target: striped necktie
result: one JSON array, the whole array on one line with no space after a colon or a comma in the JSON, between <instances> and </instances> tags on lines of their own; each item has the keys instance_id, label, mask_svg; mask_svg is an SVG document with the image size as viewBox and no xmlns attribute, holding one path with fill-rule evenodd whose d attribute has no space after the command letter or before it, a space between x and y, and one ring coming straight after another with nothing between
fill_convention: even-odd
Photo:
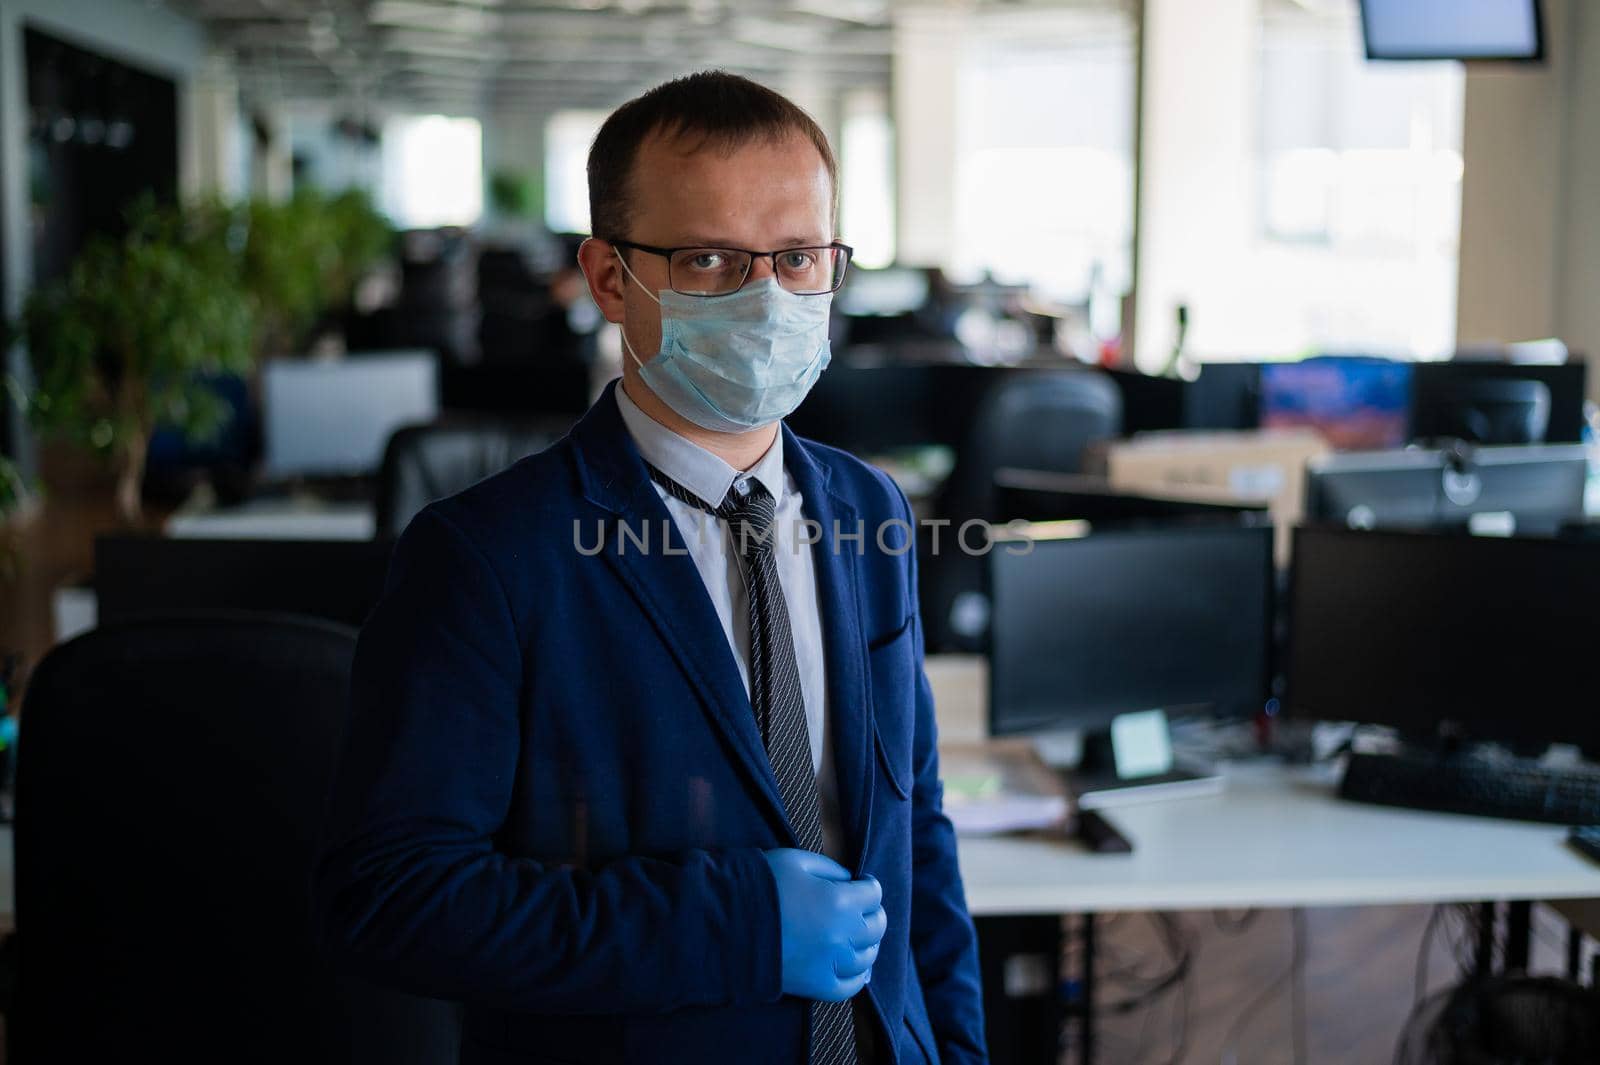
<instances>
[{"instance_id":1,"label":"striped necktie","mask_svg":"<svg viewBox=\"0 0 1600 1065\"><path fill-rule=\"evenodd\" d=\"M749 599L751 703L785 809L801 847L821 854L823 850L819 792L812 761L808 727L786 601L779 580L775 554L774 499L764 486L752 478L744 496L731 487L721 506L713 507L648 462L650 476L675 498L720 517L728 523L735 549L743 560ZM857 1065L854 1011L851 1002L816 1002L811 1003L809 1065Z\"/></svg>"}]
</instances>

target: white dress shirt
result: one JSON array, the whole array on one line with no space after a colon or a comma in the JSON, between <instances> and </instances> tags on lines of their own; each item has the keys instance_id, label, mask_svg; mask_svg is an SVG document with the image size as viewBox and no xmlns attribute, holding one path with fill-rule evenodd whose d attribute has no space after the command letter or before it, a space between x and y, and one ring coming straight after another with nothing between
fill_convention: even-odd
<instances>
[{"instance_id":1,"label":"white dress shirt","mask_svg":"<svg viewBox=\"0 0 1600 1065\"><path fill-rule=\"evenodd\" d=\"M644 459L713 507L720 505L732 487L742 491L750 478L762 484L775 500L774 556L788 612L819 793L824 854L842 864L848 864L841 826L832 747L829 730L825 654L812 548L799 540L803 497L783 464L783 438L780 430L771 447L749 471L741 471L654 420L636 405L620 383L614 391L622 419ZM728 525L718 517L672 496L660 485L652 482L680 531L725 631L748 695L750 690L750 649L747 589Z\"/></svg>"}]
</instances>

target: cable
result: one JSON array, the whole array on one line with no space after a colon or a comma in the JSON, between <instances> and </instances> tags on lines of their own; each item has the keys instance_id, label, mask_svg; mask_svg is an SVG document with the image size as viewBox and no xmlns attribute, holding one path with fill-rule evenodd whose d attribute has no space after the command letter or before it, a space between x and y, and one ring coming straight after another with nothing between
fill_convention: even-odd
<instances>
[{"instance_id":1,"label":"cable","mask_svg":"<svg viewBox=\"0 0 1600 1065\"><path fill-rule=\"evenodd\" d=\"M1421 939L1416 965L1413 1002L1413 1010L1422 1001L1426 992L1430 950L1434 933L1446 907L1442 905L1434 905Z\"/></svg>"},{"instance_id":2,"label":"cable","mask_svg":"<svg viewBox=\"0 0 1600 1065\"><path fill-rule=\"evenodd\" d=\"M1148 979L1128 978L1140 969L1138 962L1121 966L1122 978L1118 983L1135 987L1134 993L1123 999L1103 1004L1096 1012L1107 1015L1125 1015L1140 1012L1137 1040L1131 1047L1120 1047L1121 1053L1111 1060L1133 1063L1145 1061L1153 1026L1162 1008L1161 998L1168 997L1172 1004L1168 1020L1174 1064L1180 1060L1184 1049L1192 1000L1191 981L1195 943L1178 918L1169 914L1145 913L1145 917L1158 937L1169 963L1165 970Z\"/></svg>"},{"instance_id":3,"label":"cable","mask_svg":"<svg viewBox=\"0 0 1600 1065\"><path fill-rule=\"evenodd\" d=\"M1181 981L1181 1006L1174 1004L1174 1020L1173 1051L1166 1065L1180 1065L1186 1052L1190 1029L1190 1018L1193 988L1190 973L1186 970Z\"/></svg>"},{"instance_id":4,"label":"cable","mask_svg":"<svg viewBox=\"0 0 1600 1065\"><path fill-rule=\"evenodd\" d=\"M1221 1058L1223 1065L1238 1065L1237 1042L1249 1020L1268 1004L1285 983L1292 984L1304 965L1305 944L1303 935L1292 935L1291 957L1287 973L1274 979L1246 1005L1230 1026L1224 1038ZM1297 1064L1304 1062L1297 1045Z\"/></svg>"},{"instance_id":5,"label":"cable","mask_svg":"<svg viewBox=\"0 0 1600 1065\"><path fill-rule=\"evenodd\" d=\"M1151 1003L1162 994L1180 982L1188 972L1192 961L1192 951L1177 925L1175 917L1164 914L1150 914L1149 919L1164 940L1169 954L1172 958L1171 968L1159 976L1140 982L1144 985L1128 998L1107 1004L1103 1009L1106 1013L1123 1014Z\"/></svg>"},{"instance_id":6,"label":"cable","mask_svg":"<svg viewBox=\"0 0 1600 1065\"><path fill-rule=\"evenodd\" d=\"M1192 1001L1192 959L1194 948L1194 939L1185 934L1181 921L1174 916L1162 914L1156 927L1167 941L1169 950L1181 955L1182 969L1177 974L1176 993L1169 998L1172 1004L1168 1027L1171 1049L1165 1065L1179 1065L1186 1050ZM1158 1004L1152 1001L1145 1011L1135 1055L1130 1061L1142 1062L1151 1021L1157 1012Z\"/></svg>"},{"instance_id":7,"label":"cable","mask_svg":"<svg viewBox=\"0 0 1600 1065\"><path fill-rule=\"evenodd\" d=\"M1212 922L1218 931L1227 935L1240 935L1249 930L1260 916L1262 911L1256 907L1244 911L1240 917L1234 918L1226 915L1226 911L1215 910L1211 911Z\"/></svg>"},{"instance_id":8,"label":"cable","mask_svg":"<svg viewBox=\"0 0 1600 1065\"><path fill-rule=\"evenodd\" d=\"M1291 964L1291 1020L1295 1052L1294 1065L1304 1065L1308 1059L1307 1050L1307 999L1305 981L1305 970L1307 954L1307 919L1303 909L1295 908L1291 913L1293 948Z\"/></svg>"}]
</instances>

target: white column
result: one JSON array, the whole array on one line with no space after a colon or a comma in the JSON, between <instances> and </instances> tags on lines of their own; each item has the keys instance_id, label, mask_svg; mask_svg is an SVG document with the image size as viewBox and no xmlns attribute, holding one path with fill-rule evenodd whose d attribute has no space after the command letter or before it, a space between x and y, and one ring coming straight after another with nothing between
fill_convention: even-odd
<instances>
[{"instance_id":1,"label":"white column","mask_svg":"<svg viewBox=\"0 0 1600 1065\"><path fill-rule=\"evenodd\" d=\"M1457 347L1545 337L1558 334L1557 304L1563 220L1563 160L1570 103L1566 93L1572 45L1567 0L1545 0L1546 61L1542 64L1476 64L1467 67L1464 96L1462 205L1457 321Z\"/></svg>"},{"instance_id":2,"label":"white column","mask_svg":"<svg viewBox=\"0 0 1600 1065\"><path fill-rule=\"evenodd\" d=\"M246 196L240 139L241 123L238 83L231 60L226 55L212 52L194 76L189 94L189 128L186 174L183 190L185 197L214 195L230 201Z\"/></svg>"},{"instance_id":3,"label":"white column","mask_svg":"<svg viewBox=\"0 0 1600 1065\"><path fill-rule=\"evenodd\" d=\"M250 188L252 195L276 201L287 199L293 192L293 164L288 127L288 116L280 110L263 108L258 109L269 133L269 139L266 145L257 140L251 156Z\"/></svg>"},{"instance_id":4,"label":"white column","mask_svg":"<svg viewBox=\"0 0 1600 1065\"><path fill-rule=\"evenodd\" d=\"M952 256L954 240L958 89L964 38L972 22L967 12L957 9L906 9L899 13L894 32L893 59L893 110L896 146L897 203L896 242L899 261L913 265L944 266Z\"/></svg>"},{"instance_id":5,"label":"white column","mask_svg":"<svg viewBox=\"0 0 1600 1065\"><path fill-rule=\"evenodd\" d=\"M1255 156L1259 0L1146 0L1140 201L1142 211L1135 332L1139 346L1134 357L1141 368L1154 371L1164 363L1175 341L1177 304L1190 305L1190 346L1203 355L1206 315L1228 314L1249 301L1232 290L1238 280L1216 274L1215 261L1236 258L1254 231L1252 207L1257 177L1249 163Z\"/></svg>"},{"instance_id":6,"label":"white column","mask_svg":"<svg viewBox=\"0 0 1600 1065\"><path fill-rule=\"evenodd\" d=\"M1591 1L1567 5L1567 28L1574 44L1568 60L1564 201L1567 208L1558 231L1562 244L1557 301L1558 332L1574 351L1582 352L1590 361L1589 397L1600 403L1600 195L1595 191L1600 188L1600 12Z\"/></svg>"}]
</instances>

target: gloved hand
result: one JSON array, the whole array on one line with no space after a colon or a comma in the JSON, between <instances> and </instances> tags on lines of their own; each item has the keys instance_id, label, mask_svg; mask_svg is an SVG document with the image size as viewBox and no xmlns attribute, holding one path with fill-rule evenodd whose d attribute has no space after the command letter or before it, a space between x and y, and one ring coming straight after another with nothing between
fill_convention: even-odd
<instances>
[{"instance_id":1,"label":"gloved hand","mask_svg":"<svg viewBox=\"0 0 1600 1065\"><path fill-rule=\"evenodd\" d=\"M843 1001L853 997L868 982L886 927L881 885L873 878L852 881L849 871L822 854L796 849L780 849L763 852L776 880L779 901L782 950L782 992L812 1000Z\"/></svg>"}]
</instances>

